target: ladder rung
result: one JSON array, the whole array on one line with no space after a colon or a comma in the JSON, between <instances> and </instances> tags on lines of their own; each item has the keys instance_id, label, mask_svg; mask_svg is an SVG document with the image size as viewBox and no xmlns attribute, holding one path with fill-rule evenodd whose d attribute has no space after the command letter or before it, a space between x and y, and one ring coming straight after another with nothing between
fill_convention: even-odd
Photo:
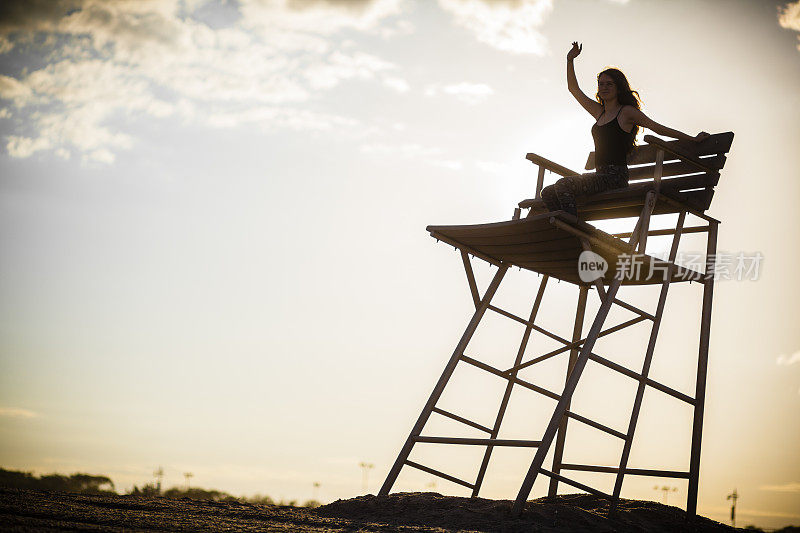
<instances>
[{"instance_id":1,"label":"ladder rung","mask_svg":"<svg viewBox=\"0 0 800 533\"><path fill-rule=\"evenodd\" d=\"M589 359L594 361L620 373L638 381L642 381L642 376L638 373L593 353L589 355ZM695 400L691 397L678 391L649 378L643 379L647 385L688 403L694 405Z\"/></svg>"},{"instance_id":2,"label":"ladder rung","mask_svg":"<svg viewBox=\"0 0 800 533\"><path fill-rule=\"evenodd\" d=\"M625 470L626 474L638 475L643 476L665 477L689 479L690 477L690 472L674 471L660 470L638 469L631 469L629 468Z\"/></svg>"},{"instance_id":3,"label":"ladder rung","mask_svg":"<svg viewBox=\"0 0 800 533\"><path fill-rule=\"evenodd\" d=\"M637 469L627 468L624 474L634 475L660 477L679 478L687 479L691 476L689 472L643 469ZM616 473L619 471L618 467L613 467L593 465L565 464L560 464L560 469L565 470L582 471L606 473Z\"/></svg>"},{"instance_id":4,"label":"ladder rung","mask_svg":"<svg viewBox=\"0 0 800 533\"><path fill-rule=\"evenodd\" d=\"M471 489L473 489L474 485L468 482L455 477L436 470L414 462L409 460L405 460L404 464L442 478L461 485Z\"/></svg>"},{"instance_id":5,"label":"ladder rung","mask_svg":"<svg viewBox=\"0 0 800 533\"><path fill-rule=\"evenodd\" d=\"M603 492L573 480L547 470L541 467L538 471L545 475L589 493L608 499L613 499L612 496Z\"/></svg>"},{"instance_id":6,"label":"ladder rung","mask_svg":"<svg viewBox=\"0 0 800 533\"><path fill-rule=\"evenodd\" d=\"M465 438L453 437L419 436L415 438L415 442L449 444L472 445L503 446L518 447L538 447L541 443L541 441L506 439Z\"/></svg>"},{"instance_id":7,"label":"ladder rung","mask_svg":"<svg viewBox=\"0 0 800 533\"><path fill-rule=\"evenodd\" d=\"M503 378L511 381L519 385L556 400L560 400L560 395L514 376L514 377L498 369L468 356L462 354L461 358L463 361Z\"/></svg>"},{"instance_id":8,"label":"ladder rung","mask_svg":"<svg viewBox=\"0 0 800 533\"><path fill-rule=\"evenodd\" d=\"M593 427L600 430L608 433L624 440L627 440L627 435L623 433L604 425L582 416L570 411L566 411L565 415L569 417Z\"/></svg>"},{"instance_id":9,"label":"ladder rung","mask_svg":"<svg viewBox=\"0 0 800 533\"><path fill-rule=\"evenodd\" d=\"M469 420L439 408L435 407L432 410L432 411L475 428L490 434L492 433L492 429Z\"/></svg>"}]
</instances>

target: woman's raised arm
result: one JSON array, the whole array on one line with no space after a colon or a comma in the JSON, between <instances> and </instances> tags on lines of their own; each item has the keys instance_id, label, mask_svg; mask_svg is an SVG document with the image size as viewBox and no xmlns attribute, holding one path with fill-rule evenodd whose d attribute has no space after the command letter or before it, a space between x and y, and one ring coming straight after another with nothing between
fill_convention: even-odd
<instances>
[{"instance_id":1,"label":"woman's raised arm","mask_svg":"<svg viewBox=\"0 0 800 533\"><path fill-rule=\"evenodd\" d=\"M588 97L580 88L574 70L574 59L579 55L583 47L576 42L573 42L572 47L567 55L567 86L569 91L587 112L589 112L594 118L598 118L602 112L602 108L601 104Z\"/></svg>"}]
</instances>

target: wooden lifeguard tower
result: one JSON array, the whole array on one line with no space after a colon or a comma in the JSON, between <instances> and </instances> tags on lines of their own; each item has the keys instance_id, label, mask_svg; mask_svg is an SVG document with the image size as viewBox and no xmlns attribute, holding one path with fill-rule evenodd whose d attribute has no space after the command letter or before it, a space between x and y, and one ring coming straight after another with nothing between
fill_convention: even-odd
<instances>
[{"instance_id":1,"label":"wooden lifeguard tower","mask_svg":"<svg viewBox=\"0 0 800 533\"><path fill-rule=\"evenodd\" d=\"M386 496L405 465L469 488L475 498L479 493L495 446L535 448L536 452L524 476L513 507L514 514L521 514L538 474L550 478L549 495L556 495L559 482L617 502L625 475L688 479L687 516L694 517L696 512L714 277L714 261L719 221L706 214L734 135L729 132L712 135L702 142L666 141L650 136L629 155L630 186L578 200L578 219L562 211L549 212L540 197L546 170L561 176L579 174L533 153L526 157L539 167L535 198L520 202L512 220L490 224L427 227L431 236L459 249L476 310L378 493ZM700 282L703 290L695 393L692 397L648 377L670 284L687 281ZM694 408L689 468L681 471L629 468L628 461L646 387L654 388ZM569 410L572 397L589 360L639 382L627 429L612 428ZM508 382L493 424L489 427L436 406L459 362L471 365ZM525 330L513 365L502 370L465 355L465 350L487 310L524 324ZM497 439L514 385L539 393L557 401L543 435L534 440ZM623 450L617 466L562 463L569 418L623 440ZM474 481L468 481L408 459L414 445L425 443L484 446L485 452ZM537 314L550 277L577 285L579 291L572 338L567 340L536 324ZM646 320L652 324L641 370L630 369L592 352L596 340ZM490 303L508 269L514 266L542 274L530 315L527 320ZM518 377L519 370L568 352L569 362L564 390L556 393ZM676 257L682 233L706 233L706 268L701 272L676 264ZM651 314L615 297L621 285L661 284L656 311ZM472 438L422 435L427 422L434 412L482 432L486 437ZM614 489L610 494L564 476L563 471L615 473ZM562 347L523 362L524 354L533 330L559 342ZM479 295L470 255L499 267L484 294ZM609 266L604 275L592 279L579 269L579 257L586 251L597 255ZM627 233L608 234L588 222L635 217L635 226ZM647 237L673 235L667 260L647 255ZM585 337L582 333L589 286L595 287L602 302ZM613 305L621 306L637 315L626 322L602 329ZM649 230L652 215L678 214L674 229ZM688 213L704 221L697 226L683 227ZM545 469L544 460L554 445L553 466ZM594 153L589 155L585 169L594 169ZM527 217L520 218L520 209L530 209Z\"/></svg>"}]
</instances>

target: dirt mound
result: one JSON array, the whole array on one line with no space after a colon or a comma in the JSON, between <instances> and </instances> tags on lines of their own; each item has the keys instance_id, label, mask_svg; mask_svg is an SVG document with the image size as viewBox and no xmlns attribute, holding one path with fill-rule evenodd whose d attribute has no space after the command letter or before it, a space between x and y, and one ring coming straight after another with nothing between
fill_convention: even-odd
<instances>
[{"instance_id":1,"label":"dirt mound","mask_svg":"<svg viewBox=\"0 0 800 533\"><path fill-rule=\"evenodd\" d=\"M164 532L250 532L275 531L296 533L303 532L471 532L677 532L686 531L709 532L732 532L731 528L704 518L698 519L694 528L687 527L682 510L650 502L622 500L617 514L609 519L607 501L585 495L569 495L530 501L522 518L510 516L511 501L449 497L434 493L399 493L386 497L366 496L338 501L317 509L298 508L244 503L140 496L93 495L0 488L0 530L19 532L27 531Z\"/></svg>"},{"instance_id":2,"label":"dirt mound","mask_svg":"<svg viewBox=\"0 0 800 533\"><path fill-rule=\"evenodd\" d=\"M687 524L685 512L677 508L647 501L620 500L615 514L609 517L609 501L590 495L577 494L538 499L528 503L522 516L518 518L511 515L512 501L442 496L437 493L398 493L383 497L368 495L346 500L340 500L314 510L320 516L344 518L354 521L377 523L398 526L421 526L452 531L511 532L677 532L685 531L706 532L731 532L735 529L700 516L693 524Z\"/></svg>"}]
</instances>

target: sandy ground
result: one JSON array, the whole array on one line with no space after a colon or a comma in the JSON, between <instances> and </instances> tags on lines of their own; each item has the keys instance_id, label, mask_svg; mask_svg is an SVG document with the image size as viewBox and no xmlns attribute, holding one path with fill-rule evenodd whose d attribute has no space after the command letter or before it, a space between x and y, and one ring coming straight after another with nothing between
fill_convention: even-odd
<instances>
[{"instance_id":1,"label":"sandy ground","mask_svg":"<svg viewBox=\"0 0 800 533\"><path fill-rule=\"evenodd\" d=\"M381 498L370 495L337 502L315 509L182 499L175 500L158 497L96 496L67 493L0 489L0 530L5 531L173 531L177 532L194 531L289 531L293 532L342 531L385 531L578 532L733 532L733 528L701 517L691 528L680 509L652 502L621 500L617 515L608 518L608 502L589 495L569 495L530 501L522 517L516 518L510 515L511 501L448 497L433 493L400 493Z\"/></svg>"}]
</instances>

